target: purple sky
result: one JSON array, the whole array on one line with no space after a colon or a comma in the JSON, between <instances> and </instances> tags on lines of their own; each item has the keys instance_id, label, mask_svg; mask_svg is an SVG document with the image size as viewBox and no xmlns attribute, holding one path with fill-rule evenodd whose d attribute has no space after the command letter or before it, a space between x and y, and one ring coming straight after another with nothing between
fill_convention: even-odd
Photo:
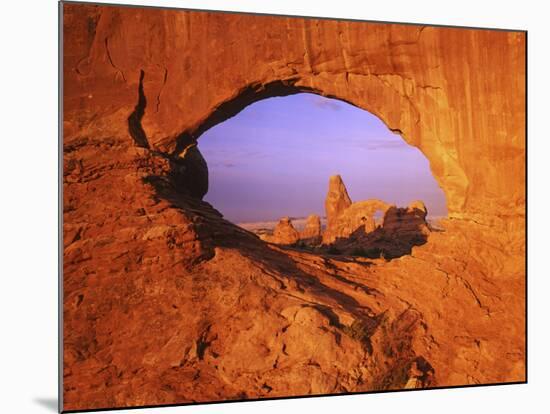
<instances>
[{"instance_id":1,"label":"purple sky","mask_svg":"<svg viewBox=\"0 0 550 414\"><path fill-rule=\"evenodd\" d=\"M377 198L402 206L418 199L425 201L430 216L447 215L445 196L432 176L427 158L417 149L409 145L398 135L392 133L380 120L370 113L340 101L306 93L295 95L266 99L250 105L237 115L205 132L199 139L199 147L209 166L210 188L205 198L231 221L240 222L275 220L287 215L299 217L314 213L324 216L324 203L330 175L340 174L353 201Z\"/></svg>"}]
</instances>

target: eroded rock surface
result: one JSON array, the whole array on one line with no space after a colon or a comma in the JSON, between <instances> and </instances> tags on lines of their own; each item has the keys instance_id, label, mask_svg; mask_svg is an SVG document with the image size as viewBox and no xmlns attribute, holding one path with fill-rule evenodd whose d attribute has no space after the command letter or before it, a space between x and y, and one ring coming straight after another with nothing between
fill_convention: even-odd
<instances>
[{"instance_id":1,"label":"eroded rock surface","mask_svg":"<svg viewBox=\"0 0 550 414\"><path fill-rule=\"evenodd\" d=\"M63 4L63 150L64 295L63 380L64 410L163 404L323 393L520 381L525 380L525 112L525 37L524 33L281 17L74 4ZM412 249L412 254L391 260L323 256L270 245L225 220L213 207L199 200L204 188L200 158L195 159L201 184L192 191L174 179L174 166L205 129L230 117L257 99L307 91L344 100L378 115L388 127L425 153L434 175L446 194L450 218L442 222L443 231L429 233L429 242Z\"/></svg>"}]
</instances>

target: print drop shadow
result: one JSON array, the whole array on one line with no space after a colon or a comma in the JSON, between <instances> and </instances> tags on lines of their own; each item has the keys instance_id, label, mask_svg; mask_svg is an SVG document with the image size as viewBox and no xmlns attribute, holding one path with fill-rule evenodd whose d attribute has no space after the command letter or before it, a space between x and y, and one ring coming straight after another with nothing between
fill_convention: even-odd
<instances>
[{"instance_id":1,"label":"print drop shadow","mask_svg":"<svg viewBox=\"0 0 550 414\"><path fill-rule=\"evenodd\" d=\"M34 398L34 400L33 400L36 404L41 406L52 412L58 412L58 399L56 398Z\"/></svg>"}]
</instances>

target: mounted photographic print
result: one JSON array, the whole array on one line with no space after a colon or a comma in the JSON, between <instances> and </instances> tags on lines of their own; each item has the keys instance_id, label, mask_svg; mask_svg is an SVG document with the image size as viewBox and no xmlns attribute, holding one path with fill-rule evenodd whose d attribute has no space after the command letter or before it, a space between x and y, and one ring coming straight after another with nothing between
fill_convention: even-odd
<instances>
[{"instance_id":1,"label":"mounted photographic print","mask_svg":"<svg viewBox=\"0 0 550 414\"><path fill-rule=\"evenodd\" d=\"M526 31L471 28L69 2L60 3L62 207L61 409L66 412L515 383L526 383Z\"/></svg>"}]
</instances>

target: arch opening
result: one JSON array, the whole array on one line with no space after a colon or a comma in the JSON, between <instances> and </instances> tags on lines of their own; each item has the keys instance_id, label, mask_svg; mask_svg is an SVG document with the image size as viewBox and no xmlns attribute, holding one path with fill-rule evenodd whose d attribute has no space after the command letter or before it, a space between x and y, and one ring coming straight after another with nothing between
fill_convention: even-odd
<instances>
[{"instance_id":1,"label":"arch opening","mask_svg":"<svg viewBox=\"0 0 550 414\"><path fill-rule=\"evenodd\" d=\"M246 92L242 102L249 102L243 107L233 103L219 106L211 118L191 135L199 138L197 151L207 161L209 173L209 189L204 198L229 220L254 233L266 241L316 252L357 256L394 258L411 252L412 246L425 243L432 228L431 222L447 215L445 196L431 173L428 160L418 149L406 143L401 136L389 130L381 120L369 112L346 102L281 84L276 87L276 98L271 90L257 94ZM348 199L332 213L330 205L331 191L336 199Z\"/></svg>"}]
</instances>

